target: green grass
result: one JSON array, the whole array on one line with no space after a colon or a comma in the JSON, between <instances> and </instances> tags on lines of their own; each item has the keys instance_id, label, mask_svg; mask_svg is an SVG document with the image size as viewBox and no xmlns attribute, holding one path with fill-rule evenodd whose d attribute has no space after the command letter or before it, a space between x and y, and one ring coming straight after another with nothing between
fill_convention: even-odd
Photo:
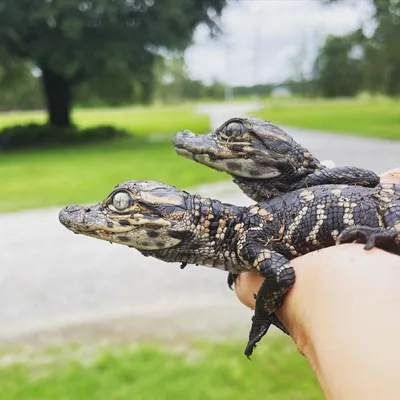
<instances>
[{"instance_id":1,"label":"green grass","mask_svg":"<svg viewBox=\"0 0 400 400\"><path fill-rule=\"evenodd\" d=\"M108 143L58 149L38 150L4 153L0 157L0 212L14 211L29 208L65 205L71 203L90 203L102 200L115 184L127 179L148 179L161 181L185 188L208 182L226 179L227 176L183 158L175 154L171 140L173 134L182 129L187 128L197 132L205 132L209 130L208 116L195 114L190 106L137 107L114 109L78 110L74 111L74 120L79 127L87 127L102 125L111 125L133 132L133 137ZM268 107L256 113L259 117L271 120L276 123L307 128L395 139L400 139L400 102L385 100L322 101L290 99L288 100L267 100ZM18 123L43 122L45 117L43 112L12 112L0 114L0 128Z\"/></svg>"},{"instance_id":2,"label":"green grass","mask_svg":"<svg viewBox=\"0 0 400 400\"><path fill-rule=\"evenodd\" d=\"M29 208L44 207L74 203L80 204L100 201L109 193L116 184L126 180L157 180L183 188L187 188L199 184L223 179L224 175L176 155L171 141L152 141L148 139L131 137L123 140L88 146L71 147L49 151L34 151L3 154L0 158L0 174L3 178L0 187L0 212L14 211Z\"/></svg>"},{"instance_id":3,"label":"green grass","mask_svg":"<svg viewBox=\"0 0 400 400\"><path fill-rule=\"evenodd\" d=\"M73 120L76 125L83 128L101 125L110 125L127 130L137 135L162 134L173 134L183 129L191 129L201 133L209 130L209 121L207 116L195 114L190 106L153 106L151 107L109 108L103 109L75 110L73 113ZM14 112L0 113L0 129L9 126L34 122L37 123L44 123L46 119L45 113L41 111L33 112Z\"/></svg>"},{"instance_id":4,"label":"green grass","mask_svg":"<svg viewBox=\"0 0 400 400\"><path fill-rule=\"evenodd\" d=\"M378 99L367 101L358 100L324 101L283 101L271 101L266 108L251 114L263 119L270 120L274 123L303 128L353 134L372 137L400 140L400 101Z\"/></svg>"},{"instance_id":5,"label":"green grass","mask_svg":"<svg viewBox=\"0 0 400 400\"><path fill-rule=\"evenodd\" d=\"M276 336L271 336L258 347L251 362L244 357L241 350L244 343L230 342L221 344L205 343L195 345L185 352L174 352L151 346L108 348L88 357L71 357L71 351L54 352L49 356L9 365L0 369L0 397L9 400L73 400L77 399L112 400L159 400L163 399L186 400L252 400L257 399L280 400L292 399L301 400L314 400L323 398L317 383L306 360L298 354L290 339Z\"/></svg>"},{"instance_id":6,"label":"green grass","mask_svg":"<svg viewBox=\"0 0 400 400\"><path fill-rule=\"evenodd\" d=\"M132 137L106 143L54 149L11 152L1 154L0 159L0 212L16 211L22 209L79 203L88 203L101 201L117 183L126 180L158 180L184 188L207 182L221 180L227 176L178 156L173 149L172 135L185 127L196 132L206 132L209 128L208 117L196 115L188 108L168 107L76 111L76 121L81 126L90 126L98 124L112 124L129 130L135 133ZM0 114L0 126L44 117L38 113Z\"/></svg>"}]
</instances>

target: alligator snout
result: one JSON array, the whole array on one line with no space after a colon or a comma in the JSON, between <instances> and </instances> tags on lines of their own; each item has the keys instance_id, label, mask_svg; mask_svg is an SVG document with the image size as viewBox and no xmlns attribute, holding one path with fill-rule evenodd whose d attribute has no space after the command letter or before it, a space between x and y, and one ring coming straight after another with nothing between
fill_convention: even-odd
<instances>
[{"instance_id":1,"label":"alligator snout","mask_svg":"<svg viewBox=\"0 0 400 400\"><path fill-rule=\"evenodd\" d=\"M175 147L179 148L183 148L185 144L189 140L195 137L196 135L190 131L188 130L184 130L175 134L173 141Z\"/></svg>"},{"instance_id":2,"label":"alligator snout","mask_svg":"<svg viewBox=\"0 0 400 400\"><path fill-rule=\"evenodd\" d=\"M75 212L80 210L83 208L80 206L76 205L72 204L74 205L69 205L65 207L62 211L64 211L68 213Z\"/></svg>"},{"instance_id":3,"label":"alligator snout","mask_svg":"<svg viewBox=\"0 0 400 400\"><path fill-rule=\"evenodd\" d=\"M59 215L59 219L60 223L67 227L71 226L71 225L76 218L77 214L81 212L82 212L82 207L77 205L72 204L74 205L69 205L60 211Z\"/></svg>"}]
</instances>

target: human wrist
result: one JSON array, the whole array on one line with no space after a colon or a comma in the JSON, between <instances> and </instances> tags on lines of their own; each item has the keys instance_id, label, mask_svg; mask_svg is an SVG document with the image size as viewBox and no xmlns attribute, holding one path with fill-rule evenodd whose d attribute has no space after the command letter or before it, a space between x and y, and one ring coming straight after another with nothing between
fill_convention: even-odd
<instances>
[{"instance_id":1,"label":"human wrist","mask_svg":"<svg viewBox=\"0 0 400 400\"><path fill-rule=\"evenodd\" d=\"M353 399L357 398L370 399L382 394L385 399L397 397L392 393L400 377L400 342L400 324L397 317L400 306L400 293L396 283L400 281L400 262L398 257L378 249L366 251L358 244L348 244L322 250L293 260L293 265L296 271L296 283L286 298L283 307L276 313L289 331L299 350L308 360L314 371L327 398Z\"/></svg>"}]
</instances>

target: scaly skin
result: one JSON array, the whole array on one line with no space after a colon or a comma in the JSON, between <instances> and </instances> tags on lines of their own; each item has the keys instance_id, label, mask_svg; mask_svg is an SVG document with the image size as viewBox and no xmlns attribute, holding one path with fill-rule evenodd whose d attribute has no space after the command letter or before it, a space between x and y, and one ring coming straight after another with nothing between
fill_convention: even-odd
<instances>
[{"instance_id":1,"label":"scaly skin","mask_svg":"<svg viewBox=\"0 0 400 400\"><path fill-rule=\"evenodd\" d=\"M232 176L233 180L247 196L258 202L266 200L280 193L284 193L303 188L326 184L349 184L368 187L375 187L379 182L379 178L374 172L355 167L348 167L326 168L303 147L289 135L273 124L256 118L232 118L224 123L212 133L205 135L197 135L187 130L179 132L174 138L174 143L177 153L214 169L225 171ZM228 277L228 284L231 289L238 275L230 273Z\"/></svg>"},{"instance_id":2,"label":"scaly skin","mask_svg":"<svg viewBox=\"0 0 400 400\"><path fill-rule=\"evenodd\" d=\"M355 167L348 167L326 168L306 149L299 144L289 135L279 128L266 121L254 118L234 118L227 121L213 132L209 134L197 135L187 130L176 133L174 143L177 153L214 169L224 171L231 175L234 181L248 197L258 202L266 200L279 193L325 184L351 184L368 187L375 187L379 182L379 177L371 171Z\"/></svg>"},{"instance_id":3,"label":"scaly skin","mask_svg":"<svg viewBox=\"0 0 400 400\"><path fill-rule=\"evenodd\" d=\"M168 185L151 181L129 181L118 185L101 203L91 207L72 205L62 210L59 216L60 222L73 232L136 248L145 256L151 256L167 262L176 262L202 265L236 273L255 269L266 279L257 295L255 312L245 355L250 356L257 342L264 336L271 324L282 326L275 314L294 282L295 276L290 260L302 254L333 245L337 242L357 240L367 243L367 249L376 244L400 255L400 185L381 185L373 189L342 185L323 185L276 196L268 201L248 207L239 207L185 192Z\"/></svg>"}]
</instances>

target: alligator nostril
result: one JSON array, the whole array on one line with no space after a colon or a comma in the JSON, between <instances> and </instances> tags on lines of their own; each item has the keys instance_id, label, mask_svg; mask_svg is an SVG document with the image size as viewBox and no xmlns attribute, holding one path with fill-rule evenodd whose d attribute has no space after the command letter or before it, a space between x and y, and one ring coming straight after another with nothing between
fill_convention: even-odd
<instances>
[{"instance_id":1,"label":"alligator nostril","mask_svg":"<svg viewBox=\"0 0 400 400\"><path fill-rule=\"evenodd\" d=\"M186 141L191 139L190 138L195 135L190 131L188 130L185 130L181 131L175 135L173 140L174 144L175 147L180 148L184 147Z\"/></svg>"},{"instance_id":2,"label":"alligator nostril","mask_svg":"<svg viewBox=\"0 0 400 400\"><path fill-rule=\"evenodd\" d=\"M85 208L85 212L90 212L91 210L91 208L87 208L86 210Z\"/></svg>"},{"instance_id":3,"label":"alligator nostril","mask_svg":"<svg viewBox=\"0 0 400 400\"><path fill-rule=\"evenodd\" d=\"M67 206L62 210L68 213L76 212L77 211L81 210L81 207L77 205L71 204L73 205L69 205Z\"/></svg>"}]
</instances>

